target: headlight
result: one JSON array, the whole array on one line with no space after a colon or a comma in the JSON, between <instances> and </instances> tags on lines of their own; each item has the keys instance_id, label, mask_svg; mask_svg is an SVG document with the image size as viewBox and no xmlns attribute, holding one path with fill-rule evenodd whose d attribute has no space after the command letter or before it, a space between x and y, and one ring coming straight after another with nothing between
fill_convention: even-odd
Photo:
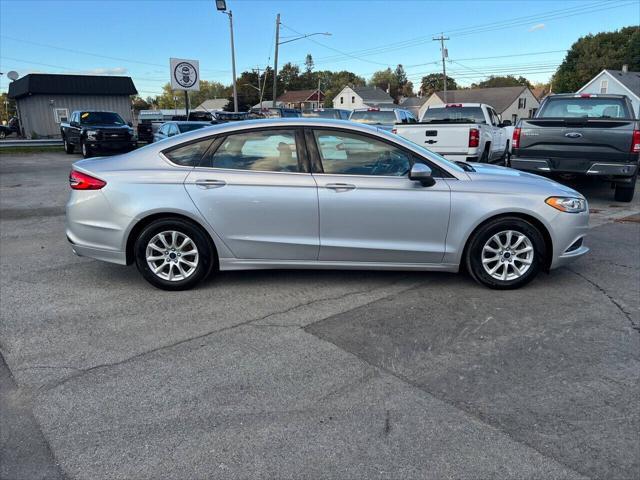
<instances>
[{"instance_id":1,"label":"headlight","mask_svg":"<svg viewBox=\"0 0 640 480\"><path fill-rule=\"evenodd\" d=\"M87 138L94 139L95 139L98 134L98 131L96 130L87 130L86 135L87 133Z\"/></svg>"},{"instance_id":2,"label":"headlight","mask_svg":"<svg viewBox=\"0 0 640 480\"><path fill-rule=\"evenodd\" d=\"M587 205L586 200L582 198L570 197L550 197L545 200L545 203L558 210L569 213L576 213L585 212Z\"/></svg>"}]
</instances>

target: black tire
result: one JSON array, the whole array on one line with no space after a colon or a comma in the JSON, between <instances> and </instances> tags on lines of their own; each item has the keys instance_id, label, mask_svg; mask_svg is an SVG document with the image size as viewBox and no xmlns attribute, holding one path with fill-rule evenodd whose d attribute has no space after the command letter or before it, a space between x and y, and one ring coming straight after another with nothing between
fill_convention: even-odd
<instances>
[{"instance_id":1,"label":"black tire","mask_svg":"<svg viewBox=\"0 0 640 480\"><path fill-rule=\"evenodd\" d=\"M0 130L0 139L5 139L7 135L7 134L5 130Z\"/></svg>"},{"instance_id":2,"label":"black tire","mask_svg":"<svg viewBox=\"0 0 640 480\"><path fill-rule=\"evenodd\" d=\"M66 138L63 138L64 145L64 149L65 153L70 154L74 153L75 147L75 145L69 143Z\"/></svg>"},{"instance_id":3,"label":"black tire","mask_svg":"<svg viewBox=\"0 0 640 480\"><path fill-rule=\"evenodd\" d=\"M479 163L488 163L489 161L489 157L490 145L488 142L485 146L484 150L480 158Z\"/></svg>"},{"instance_id":4,"label":"black tire","mask_svg":"<svg viewBox=\"0 0 640 480\"><path fill-rule=\"evenodd\" d=\"M487 222L476 230L468 241L464 261L468 272L477 282L490 288L502 290L514 289L524 286L535 278L539 272L543 264L546 253L544 238L538 228L529 222L517 217L502 217ZM483 264L483 251L485 247L495 235L506 231L511 231L523 235L528 241L532 248L532 257L527 260L531 262L526 271L521 260L515 260L510 248L508 251L511 261L507 261L507 265L499 260L495 263L488 263L486 267L490 269L499 264L504 265L496 270L496 275L503 273L505 269L512 272L506 276L515 275L514 267L525 270L521 276L505 280L496 278L488 272ZM503 259L503 254L495 253L499 258ZM500 237L506 244L506 235ZM524 240L520 245L526 244ZM489 243L490 246L495 244Z\"/></svg>"},{"instance_id":5,"label":"black tire","mask_svg":"<svg viewBox=\"0 0 640 480\"><path fill-rule=\"evenodd\" d=\"M191 289L209 275L216 264L217 257L212 243L205 232L199 227L192 223L182 219L173 218L155 220L145 227L139 235L134 245L134 253L137 268L145 279L154 286L161 289L173 291ZM174 231L187 237L195 244L198 255L195 268L186 278L175 280L169 280L162 277L178 269L177 261L175 267L165 261L166 267L162 268L161 273L157 274L152 270L147 260L147 251L149 243L160 233ZM163 260L157 260L158 267L162 264ZM196 257L189 257L190 262Z\"/></svg>"},{"instance_id":6,"label":"black tire","mask_svg":"<svg viewBox=\"0 0 640 480\"><path fill-rule=\"evenodd\" d=\"M509 165L510 161L510 155L509 150L510 144L507 140L505 150L500 160L501 160L502 165L507 166Z\"/></svg>"},{"instance_id":7,"label":"black tire","mask_svg":"<svg viewBox=\"0 0 640 480\"><path fill-rule=\"evenodd\" d=\"M90 147L86 144L84 140L81 140L80 143L81 151L82 155L84 158L88 158L92 156L92 152Z\"/></svg>"},{"instance_id":8,"label":"black tire","mask_svg":"<svg viewBox=\"0 0 640 480\"><path fill-rule=\"evenodd\" d=\"M620 202L627 202L625 203L631 202L634 196L637 177L632 178L631 186L618 184L615 187L614 200Z\"/></svg>"}]
</instances>

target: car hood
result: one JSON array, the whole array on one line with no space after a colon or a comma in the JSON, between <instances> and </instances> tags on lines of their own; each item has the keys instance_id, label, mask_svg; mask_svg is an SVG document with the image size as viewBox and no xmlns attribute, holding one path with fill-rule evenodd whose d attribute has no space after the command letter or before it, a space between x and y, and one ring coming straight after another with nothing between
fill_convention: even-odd
<instances>
[{"instance_id":1,"label":"car hood","mask_svg":"<svg viewBox=\"0 0 640 480\"><path fill-rule=\"evenodd\" d=\"M474 168L475 172L466 172L472 181L492 181L501 182L512 187L517 191L519 185L537 186L543 188L554 190L559 194L572 196L583 197L583 195L568 186L561 184L553 180L542 176L505 167L495 165L476 163L468 163Z\"/></svg>"}]
</instances>

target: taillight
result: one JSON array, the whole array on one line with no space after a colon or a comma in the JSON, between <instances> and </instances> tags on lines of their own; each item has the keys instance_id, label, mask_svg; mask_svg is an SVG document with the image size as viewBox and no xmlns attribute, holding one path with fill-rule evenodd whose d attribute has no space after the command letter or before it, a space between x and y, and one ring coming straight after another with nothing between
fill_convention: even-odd
<instances>
[{"instance_id":1,"label":"taillight","mask_svg":"<svg viewBox=\"0 0 640 480\"><path fill-rule=\"evenodd\" d=\"M107 184L104 181L84 173L78 171L72 170L69 176L69 183L71 188L75 190L98 190L104 187Z\"/></svg>"},{"instance_id":2,"label":"taillight","mask_svg":"<svg viewBox=\"0 0 640 480\"><path fill-rule=\"evenodd\" d=\"M479 135L479 130L475 128L471 128L470 130L469 128L468 146L471 147L478 147L480 142Z\"/></svg>"},{"instance_id":3,"label":"taillight","mask_svg":"<svg viewBox=\"0 0 640 480\"><path fill-rule=\"evenodd\" d=\"M512 148L519 148L520 137L521 133L521 127L520 129L519 127L514 129L512 139Z\"/></svg>"},{"instance_id":4,"label":"taillight","mask_svg":"<svg viewBox=\"0 0 640 480\"><path fill-rule=\"evenodd\" d=\"M631 152L634 153L640 153L640 130L634 130L632 135L632 139Z\"/></svg>"}]
</instances>

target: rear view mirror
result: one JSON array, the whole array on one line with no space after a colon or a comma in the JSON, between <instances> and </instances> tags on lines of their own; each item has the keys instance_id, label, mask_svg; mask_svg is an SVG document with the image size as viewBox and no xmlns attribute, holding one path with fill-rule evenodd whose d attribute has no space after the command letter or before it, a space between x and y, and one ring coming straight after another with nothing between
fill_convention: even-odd
<instances>
[{"instance_id":1,"label":"rear view mirror","mask_svg":"<svg viewBox=\"0 0 640 480\"><path fill-rule=\"evenodd\" d=\"M409 174L409 179L414 181L418 181L424 186L431 186L435 184L435 180L432 176L432 172L431 168L424 164L420 163L415 163L412 167Z\"/></svg>"}]
</instances>

